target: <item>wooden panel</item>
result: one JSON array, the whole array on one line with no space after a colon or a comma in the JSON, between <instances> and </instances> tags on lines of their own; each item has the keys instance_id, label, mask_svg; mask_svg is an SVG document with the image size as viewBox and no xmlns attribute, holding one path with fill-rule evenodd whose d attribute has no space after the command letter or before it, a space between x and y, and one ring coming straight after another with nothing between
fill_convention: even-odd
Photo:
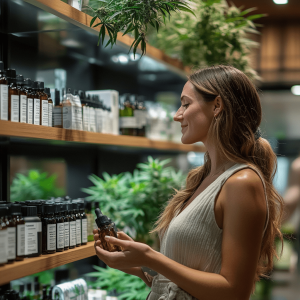
<instances>
[{"instance_id":1,"label":"wooden panel","mask_svg":"<svg viewBox=\"0 0 300 300\"><path fill-rule=\"evenodd\" d=\"M47 270L92 256L95 256L94 242L89 242L88 244L83 246L72 249L62 252L58 252L54 254L42 255L39 257L31 258L27 258L22 261L15 262L12 264L7 264L0 268L0 285L4 284L16 279L33 274Z\"/></svg>"},{"instance_id":2,"label":"wooden panel","mask_svg":"<svg viewBox=\"0 0 300 300\"><path fill-rule=\"evenodd\" d=\"M202 152L206 150L203 146L191 145L186 145L165 141L154 141L143 137L125 136L120 135L120 136L82 131L40 126L21 123L16 123L8 121L0 121L0 135L5 136L25 138L33 138L46 140L50 140L74 142L96 144L111 145L144 148L148 148L172 151L187 151Z\"/></svg>"},{"instance_id":3,"label":"wooden panel","mask_svg":"<svg viewBox=\"0 0 300 300\"><path fill-rule=\"evenodd\" d=\"M298 24L291 24L285 27L285 40L283 44L284 46L284 53L283 51L284 59L284 68L294 70L292 69L300 70L300 25Z\"/></svg>"},{"instance_id":4,"label":"wooden panel","mask_svg":"<svg viewBox=\"0 0 300 300\"><path fill-rule=\"evenodd\" d=\"M65 3L60 0L23 0L29 3L63 19L75 25L95 34L96 34L100 31L101 27L99 26L95 28L90 28L89 24L90 24L92 17L80 11ZM177 71L181 70L181 73L184 69L183 64L178 59L172 58L168 56L162 51L148 44L147 45L147 55L161 62L169 65L173 71ZM119 33L118 36L117 41L122 43L130 47L134 39L128 35L122 36L122 33Z\"/></svg>"}]
</instances>

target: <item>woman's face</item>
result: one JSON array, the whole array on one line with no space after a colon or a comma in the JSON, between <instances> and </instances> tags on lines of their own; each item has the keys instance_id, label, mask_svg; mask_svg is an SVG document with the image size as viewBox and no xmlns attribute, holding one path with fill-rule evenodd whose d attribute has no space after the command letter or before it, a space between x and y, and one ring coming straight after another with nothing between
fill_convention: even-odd
<instances>
[{"instance_id":1,"label":"woman's face","mask_svg":"<svg viewBox=\"0 0 300 300\"><path fill-rule=\"evenodd\" d=\"M207 102L204 101L202 95L197 92L192 83L188 81L185 85L182 92L181 99L181 106L178 110L174 117L174 121L177 121L181 123L182 132L182 136L181 140L183 144L192 144L201 141L205 143L207 137L208 131L214 116L215 112L215 101Z\"/></svg>"}]
</instances>

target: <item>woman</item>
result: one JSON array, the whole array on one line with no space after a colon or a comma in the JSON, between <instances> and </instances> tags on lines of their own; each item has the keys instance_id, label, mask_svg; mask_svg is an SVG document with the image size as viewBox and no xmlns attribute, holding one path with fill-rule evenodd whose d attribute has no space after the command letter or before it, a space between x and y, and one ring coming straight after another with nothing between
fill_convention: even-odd
<instances>
[{"instance_id":1,"label":"woman","mask_svg":"<svg viewBox=\"0 0 300 300\"><path fill-rule=\"evenodd\" d=\"M177 192L168 204L160 216L153 231L158 232L161 240L161 252L156 252L147 245L135 242L124 233L119 233L119 239L111 237L106 239L111 243L123 247L123 252L110 253L102 249L95 230L95 247L98 257L109 266L140 277L152 288L148 300L185 299L220 300L248 300L255 287L255 282L272 270L274 254L278 259L274 246L275 235L283 239L280 230L283 208L283 200L271 184L276 170L276 157L268 142L260 136L259 126L262 118L260 99L255 87L245 74L233 67L221 65L198 70L190 76L183 89L181 99L182 104L173 119L182 125L182 144L192 144L202 140L207 150L204 165L191 171L188 175L185 189ZM159 273L150 283L140 267L148 267Z\"/></svg>"}]
</instances>

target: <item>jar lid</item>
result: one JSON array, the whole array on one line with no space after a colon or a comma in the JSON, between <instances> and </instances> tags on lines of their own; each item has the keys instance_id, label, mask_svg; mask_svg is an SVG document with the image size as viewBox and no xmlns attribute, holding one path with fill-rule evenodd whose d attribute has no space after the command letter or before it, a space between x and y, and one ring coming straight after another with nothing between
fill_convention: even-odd
<instances>
[{"instance_id":1,"label":"jar lid","mask_svg":"<svg viewBox=\"0 0 300 300\"><path fill-rule=\"evenodd\" d=\"M13 203L12 205L11 203L10 210L11 215L21 215L22 213L22 206L21 204L17 204Z\"/></svg>"},{"instance_id":2,"label":"jar lid","mask_svg":"<svg viewBox=\"0 0 300 300\"><path fill-rule=\"evenodd\" d=\"M54 214L56 210L55 205L51 203L46 203L44 206L44 214Z\"/></svg>"},{"instance_id":3,"label":"jar lid","mask_svg":"<svg viewBox=\"0 0 300 300\"><path fill-rule=\"evenodd\" d=\"M26 206L22 206L22 212L23 216L28 217L33 216L37 216L37 207L35 206L30 206L24 205Z\"/></svg>"},{"instance_id":4,"label":"jar lid","mask_svg":"<svg viewBox=\"0 0 300 300\"><path fill-rule=\"evenodd\" d=\"M6 206L0 206L0 217L4 217L8 215L8 207Z\"/></svg>"}]
</instances>

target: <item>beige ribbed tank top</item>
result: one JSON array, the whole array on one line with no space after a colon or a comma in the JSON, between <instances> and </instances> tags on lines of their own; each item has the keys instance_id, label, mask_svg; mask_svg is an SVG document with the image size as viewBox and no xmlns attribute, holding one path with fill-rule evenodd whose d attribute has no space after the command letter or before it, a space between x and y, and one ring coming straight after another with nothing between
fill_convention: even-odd
<instances>
[{"instance_id":1,"label":"beige ribbed tank top","mask_svg":"<svg viewBox=\"0 0 300 300\"><path fill-rule=\"evenodd\" d=\"M260 177L264 186L266 196L266 190L264 181L259 172L246 164L235 164L221 175L203 191L178 215L179 211L172 220L162 239L160 252L171 259L190 268L206 272L215 273L219 274L221 269L222 230L218 226L215 220L214 208L216 197L224 184L232 175L242 169L249 168L253 169ZM176 285L160 274L158 274L153 281L151 291L147 299L149 300L186 299L194 299L190 295L186 294L182 296L183 291L179 289ZM265 233L269 218L268 203L266 198L267 212L267 218L263 234ZM174 293L178 295L174 299Z\"/></svg>"}]
</instances>

